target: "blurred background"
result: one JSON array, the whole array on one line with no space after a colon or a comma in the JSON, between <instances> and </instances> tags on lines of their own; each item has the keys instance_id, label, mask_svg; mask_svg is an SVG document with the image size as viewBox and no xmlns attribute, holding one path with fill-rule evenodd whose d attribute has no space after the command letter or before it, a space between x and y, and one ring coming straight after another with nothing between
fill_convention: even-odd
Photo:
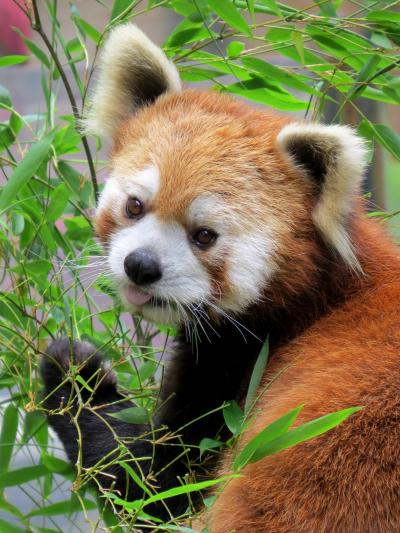
<instances>
[{"instance_id":1,"label":"blurred background","mask_svg":"<svg viewBox=\"0 0 400 533\"><path fill-rule=\"evenodd\" d=\"M250 105L271 107L298 117L350 124L359 130L371 147L371 165L364 188L371 214L388 224L396 239L400 239L400 110L400 81L398 75L400 35L399 2L329 1L310 2L293 0L288 4L263 0L258 2L189 0L132 1L68 0L40 0L36 4L40 17L40 28L30 1L0 0L0 141L2 145L0 186L6 184L16 163L21 160L32 143L54 127L64 126L62 141L58 138L55 149L61 175L49 168L48 174L38 172L38 180L49 180L57 188L74 175L77 181L71 205L67 197L58 217L62 222L51 221L60 233L70 239L75 254L85 254L84 238L76 233L81 220L75 204L89 216L94 207L93 180L81 139L75 132L70 96L44 40L45 35L59 59L80 115L91 78L95 75L96 59L106 31L118 23L132 20L175 60L187 85L225 90L249 101ZM75 514L76 505L67 512L50 506L70 499L71 476L55 470L47 488L35 479L6 486L0 503L0 532L37 531L96 531L103 527L96 510ZM26 376L32 390L38 391L35 349L28 345L30 369L25 361L14 367L5 362L0 369L0 412L3 438L1 442L11 457L7 467L11 472L43 462L43 442L28 439L26 415L38 397L20 395L21 375ZM17 212L4 233L1 252L4 265L1 285L2 295L9 299L20 281L20 273L15 270L23 247L33 249L23 235L28 223L24 213ZM46 334L41 335L40 328L45 325L55 333L68 327L63 316L54 314L45 323L43 315L33 323L29 339L35 346L46 341ZM89 145L100 188L106 174L107 147L90 138ZM6 440L5 409L12 404L20 413L20 423L16 429L16 440L13 446ZM113 303L108 294L97 289L92 298L98 308L113 311ZM0 348L6 362L12 341L9 330L3 337L0 330ZM34 249L41 261L55 262L46 252L49 236ZM51 434L47 452L54 457L65 457L57 441ZM124 316L121 336L136 325L132 318ZM71 280L71 274L63 274L57 282L65 287ZM12 322L8 312L0 307L0 320ZM33 303L24 299L23 308L30 316ZM34 516L35 509L47 507L48 511ZM22 216L25 226L19 232L13 225L21 223ZM33 415L28 423L38 431ZM64 249L58 259L67 257ZM111 325L115 317L111 314L108 319ZM42 278L36 289L41 292ZM43 300L44 310L50 304ZM29 342L24 338L17 343Z\"/></svg>"}]
</instances>

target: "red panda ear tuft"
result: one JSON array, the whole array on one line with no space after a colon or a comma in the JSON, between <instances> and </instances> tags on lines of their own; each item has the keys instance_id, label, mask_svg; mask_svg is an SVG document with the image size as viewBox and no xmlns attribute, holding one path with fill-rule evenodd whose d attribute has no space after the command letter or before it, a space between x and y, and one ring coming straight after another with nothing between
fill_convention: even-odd
<instances>
[{"instance_id":1,"label":"red panda ear tuft","mask_svg":"<svg viewBox=\"0 0 400 533\"><path fill-rule=\"evenodd\" d=\"M278 147L285 152L294 166L317 184L319 188L319 197L313 212L313 222L327 243L338 252L351 268L357 271L362 271L347 230L347 223L354 207L356 197L360 196L366 161L366 149L362 140L353 131L350 127L335 125L330 126L313 123L292 123L283 127L277 137Z\"/></svg>"},{"instance_id":2,"label":"red panda ear tuft","mask_svg":"<svg viewBox=\"0 0 400 533\"><path fill-rule=\"evenodd\" d=\"M162 50L158 47L138 28L132 24L120 25L112 31L103 49L99 67L100 71L94 91L90 99L87 112L81 122L82 128L86 133L110 137L114 135L121 123L140 108L153 102L165 92L181 92L181 83L177 69L172 62L168 60Z\"/></svg>"}]
</instances>

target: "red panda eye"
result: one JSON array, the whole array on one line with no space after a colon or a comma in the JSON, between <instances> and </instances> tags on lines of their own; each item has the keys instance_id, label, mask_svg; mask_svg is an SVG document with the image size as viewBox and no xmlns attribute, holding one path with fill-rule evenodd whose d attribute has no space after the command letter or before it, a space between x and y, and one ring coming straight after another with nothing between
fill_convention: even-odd
<instances>
[{"instance_id":1,"label":"red panda eye","mask_svg":"<svg viewBox=\"0 0 400 533\"><path fill-rule=\"evenodd\" d=\"M129 197L126 203L125 209L126 215L129 218L136 218L142 215L144 210L143 205L139 199L133 197Z\"/></svg>"},{"instance_id":2,"label":"red panda eye","mask_svg":"<svg viewBox=\"0 0 400 533\"><path fill-rule=\"evenodd\" d=\"M192 241L199 247L204 248L210 246L215 242L217 238L217 234L211 230L206 228L202 228L195 231L192 235Z\"/></svg>"}]
</instances>

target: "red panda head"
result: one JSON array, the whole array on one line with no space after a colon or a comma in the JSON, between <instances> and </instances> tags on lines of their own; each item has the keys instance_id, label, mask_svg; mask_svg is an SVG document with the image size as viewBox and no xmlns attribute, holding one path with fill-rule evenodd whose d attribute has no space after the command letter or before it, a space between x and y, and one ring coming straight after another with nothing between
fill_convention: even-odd
<instances>
[{"instance_id":1,"label":"red panda head","mask_svg":"<svg viewBox=\"0 0 400 533\"><path fill-rule=\"evenodd\" d=\"M96 219L96 231L106 246L109 265L123 302L133 312L140 312L148 319L161 322L182 321L192 314L241 314L254 305L309 289L321 254L334 252L338 260L357 270L359 266L349 233L349 224L363 174L365 155L361 142L348 127L291 122L287 119L258 111L218 93L182 91L177 71L160 50L136 26L126 25L113 31L104 49L99 79L85 123L86 131L109 136L114 141L109 176L100 199Z\"/></svg>"}]
</instances>

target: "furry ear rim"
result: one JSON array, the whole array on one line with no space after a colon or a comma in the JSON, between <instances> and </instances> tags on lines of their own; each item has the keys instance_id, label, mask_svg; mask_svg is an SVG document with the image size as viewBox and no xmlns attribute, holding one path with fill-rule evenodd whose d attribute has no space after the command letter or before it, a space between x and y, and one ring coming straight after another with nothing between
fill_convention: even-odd
<instances>
[{"instance_id":1,"label":"furry ear rim","mask_svg":"<svg viewBox=\"0 0 400 533\"><path fill-rule=\"evenodd\" d=\"M296 122L284 126L277 137L277 143L290 159L293 165L310 179L317 183L320 189L319 197L313 212L313 220L315 225L324 239L343 259L355 272L362 273L362 268L359 262L347 229L347 221L353 209L356 198L360 195L366 164L366 157L367 151L363 140L348 126Z\"/></svg>"},{"instance_id":2,"label":"furry ear rim","mask_svg":"<svg viewBox=\"0 0 400 533\"><path fill-rule=\"evenodd\" d=\"M117 27L111 32L103 49L99 64L99 73L96 86L90 98L87 109L81 122L82 130L87 134L93 134L106 137L113 137L121 123L140 108L153 102L164 93L178 93L182 90L180 77L174 64L167 58L162 50L157 46L136 26L132 24L125 24Z\"/></svg>"}]
</instances>

